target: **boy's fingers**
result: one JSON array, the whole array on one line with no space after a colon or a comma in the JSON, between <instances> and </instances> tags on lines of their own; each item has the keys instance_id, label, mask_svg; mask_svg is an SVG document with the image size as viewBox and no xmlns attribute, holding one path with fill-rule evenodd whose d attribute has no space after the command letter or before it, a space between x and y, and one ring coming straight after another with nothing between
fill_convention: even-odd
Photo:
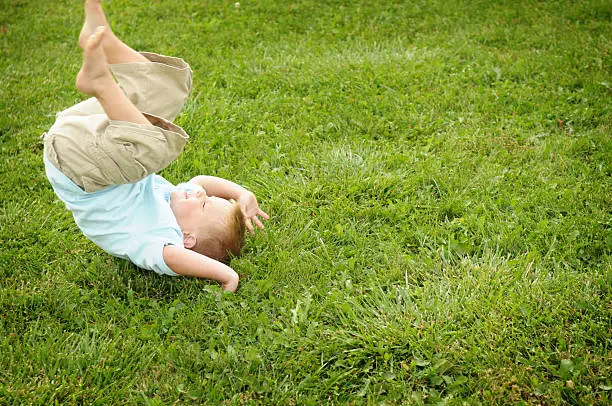
<instances>
[{"instance_id":1,"label":"boy's fingers","mask_svg":"<svg viewBox=\"0 0 612 406\"><path fill-rule=\"evenodd\" d=\"M269 219L269 215L260 209L258 209L257 214L250 217L249 217L245 215L244 220L245 218L245 224L247 229L251 235L254 235L254 227L253 222L258 228L263 229L265 228L263 224L259 218L257 218L257 215L258 215L265 219Z\"/></svg>"},{"instance_id":2,"label":"boy's fingers","mask_svg":"<svg viewBox=\"0 0 612 406\"><path fill-rule=\"evenodd\" d=\"M254 234L253 230L253 226L251 220L247 218L245 220L245 224L247 228L247 229L251 235Z\"/></svg>"},{"instance_id":3,"label":"boy's fingers","mask_svg":"<svg viewBox=\"0 0 612 406\"><path fill-rule=\"evenodd\" d=\"M264 225L263 224L259 219L255 218L253 220L257 226L258 227L261 229L264 229Z\"/></svg>"}]
</instances>

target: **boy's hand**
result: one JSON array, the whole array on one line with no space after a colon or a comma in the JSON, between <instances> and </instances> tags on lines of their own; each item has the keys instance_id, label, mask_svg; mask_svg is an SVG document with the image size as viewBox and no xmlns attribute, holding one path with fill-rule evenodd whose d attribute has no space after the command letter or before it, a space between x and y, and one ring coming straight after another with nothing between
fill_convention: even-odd
<instances>
[{"instance_id":1,"label":"boy's hand","mask_svg":"<svg viewBox=\"0 0 612 406\"><path fill-rule=\"evenodd\" d=\"M231 275L230 276L228 281L222 282L222 289L226 291L233 292L235 292L237 288L239 283L239 279L238 275L235 273Z\"/></svg>"},{"instance_id":2,"label":"boy's hand","mask_svg":"<svg viewBox=\"0 0 612 406\"><path fill-rule=\"evenodd\" d=\"M264 225L257 216L259 216L265 219L269 219L268 214L263 211L259 208L257 200L254 194L248 191L244 191L239 197L237 201L245 220L246 227L251 234L254 234L254 229L253 222L259 229L264 229Z\"/></svg>"}]
</instances>

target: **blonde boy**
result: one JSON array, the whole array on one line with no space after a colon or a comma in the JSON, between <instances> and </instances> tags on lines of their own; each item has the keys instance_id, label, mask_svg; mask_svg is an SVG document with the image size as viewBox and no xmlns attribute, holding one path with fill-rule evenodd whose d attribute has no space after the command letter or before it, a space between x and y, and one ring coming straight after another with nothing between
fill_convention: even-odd
<instances>
[{"instance_id":1,"label":"blonde boy","mask_svg":"<svg viewBox=\"0 0 612 406\"><path fill-rule=\"evenodd\" d=\"M99 0L87 0L85 4L85 22L79 37L79 44L83 50L83 63L76 80L76 87L91 98L58 114L56 122L45 136L44 160L47 176L57 195L71 211L78 226L89 239L114 256L129 259L138 266L162 274L192 276L220 281L224 290L235 291L239 280L237 273L222 262L231 254L237 255L243 243L245 228L253 234L254 226L264 228L259 218L267 219L268 215L260 209L253 193L230 181L210 176L197 176L187 182L175 186L154 173L164 168L179 155L189 136L172 122L182 107L191 87L192 71L182 59L135 51L117 38L110 28Z\"/></svg>"}]
</instances>

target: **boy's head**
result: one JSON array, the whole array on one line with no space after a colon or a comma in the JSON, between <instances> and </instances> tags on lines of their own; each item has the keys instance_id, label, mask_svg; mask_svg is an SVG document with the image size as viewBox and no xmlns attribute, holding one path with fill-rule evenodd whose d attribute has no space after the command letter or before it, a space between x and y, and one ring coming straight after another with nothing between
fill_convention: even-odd
<instances>
[{"instance_id":1,"label":"boy's head","mask_svg":"<svg viewBox=\"0 0 612 406\"><path fill-rule=\"evenodd\" d=\"M238 205L225 199L213 196L207 196L205 190L187 191L182 189L172 192L170 200L170 206L183 233L184 247L217 260L226 260L230 254L237 255L241 250L244 240L246 226L242 214Z\"/></svg>"}]
</instances>

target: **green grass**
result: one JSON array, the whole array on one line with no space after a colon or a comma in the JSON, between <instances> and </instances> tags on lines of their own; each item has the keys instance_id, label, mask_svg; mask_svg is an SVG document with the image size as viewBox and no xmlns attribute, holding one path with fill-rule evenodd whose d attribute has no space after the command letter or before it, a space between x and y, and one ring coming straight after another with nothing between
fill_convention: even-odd
<instances>
[{"instance_id":1,"label":"green grass","mask_svg":"<svg viewBox=\"0 0 612 406\"><path fill-rule=\"evenodd\" d=\"M84 98L73 88L81 57L75 41L82 21L81 1L4 0L0 9L0 287L0 404L199 404L451 403L608 404L612 396L611 135L612 4L608 1L302 1L244 0L237 9L232 1L108 1L106 9L117 34L136 48L185 57L196 71L193 94L178 122L192 135L185 153L161 174L176 183L201 173L227 177L253 190L272 217L265 231L250 239L242 256L231 261L242 280L237 294L222 294L218 285L201 280L161 277L105 254L81 235L70 215L56 199L44 176L40 135L53 124L54 113Z\"/></svg>"}]
</instances>

